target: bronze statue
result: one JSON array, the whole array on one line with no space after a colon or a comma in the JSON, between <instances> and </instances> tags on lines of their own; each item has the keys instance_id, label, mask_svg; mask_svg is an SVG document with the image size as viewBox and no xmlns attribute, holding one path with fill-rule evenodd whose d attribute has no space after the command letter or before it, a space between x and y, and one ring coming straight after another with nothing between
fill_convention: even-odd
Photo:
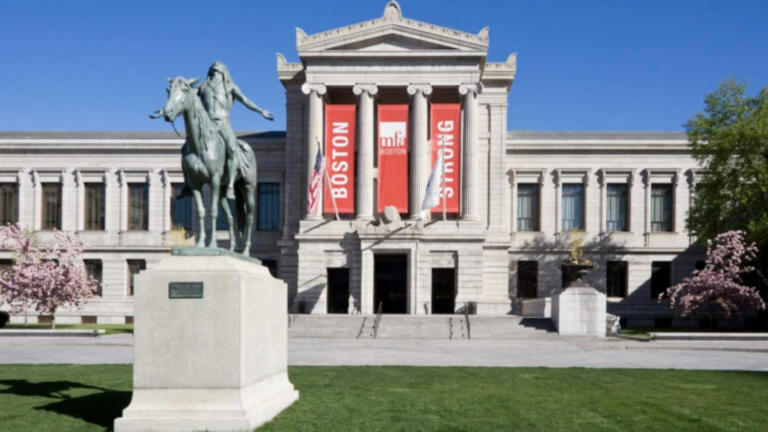
<instances>
[{"instance_id":1,"label":"bronze statue","mask_svg":"<svg viewBox=\"0 0 768 432\"><path fill-rule=\"evenodd\" d=\"M257 169L255 156L250 146L236 137L229 122L229 113L235 100L241 101L245 106L260 113L269 120L273 119L272 114L260 108L246 98L232 81L228 70L223 63L213 62L206 82L197 89L194 85L199 79L169 78L168 97L164 108L151 115L151 119L161 117L171 123L181 114L184 119L187 138L182 150L182 166L185 179L185 187L176 199L182 199L191 195L195 200L201 229L198 235L197 247L206 247L204 224L206 214L202 197L202 189L205 184L210 185L212 196L210 215L213 227L211 240L207 247L217 247L215 224L218 214L217 201L226 215L230 237L230 250L234 249L237 238L228 199L234 199L236 214L237 233L245 242L243 255L250 255L251 235L255 209L255 193L257 182Z\"/></svg>"}]
</instances>

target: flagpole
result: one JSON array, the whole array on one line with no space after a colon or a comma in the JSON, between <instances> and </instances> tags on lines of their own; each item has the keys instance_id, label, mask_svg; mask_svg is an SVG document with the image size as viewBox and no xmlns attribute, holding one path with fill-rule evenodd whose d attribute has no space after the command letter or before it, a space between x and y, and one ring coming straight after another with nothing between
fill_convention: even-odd
<instances>
[{"instance_id":1,"label":"flagpole","mask_svg":"<svg viewBox=\"0 0 768 432\"><path fill-rule=\"evenodd\" d=\"M324 175L326 182L328 186L334 209L335 214L337 221L340 221L340 216L338 211L336 202L335 197L333 193L333 189L327 169L325 169L325 161L326 159L323 153L323 162L324 160L323 167ZM319 140L317 140L318 147L318 151L322 151Z\"/></svg>"}]
</instances>

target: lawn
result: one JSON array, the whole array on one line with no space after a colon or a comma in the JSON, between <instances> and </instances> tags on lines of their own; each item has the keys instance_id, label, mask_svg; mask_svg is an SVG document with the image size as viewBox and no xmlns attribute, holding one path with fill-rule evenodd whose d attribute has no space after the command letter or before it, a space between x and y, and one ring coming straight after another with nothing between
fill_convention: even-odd
<instances>
[{"instance_id":1,"label":"lawn","mask_svg":"<svg viewBox=\"0 0 768 432\"><path fill-rule=\"evenodd\" d=\"M96 329L101 330L105 330L105 335L124 333L133 333L134 324L56 324L56 330L92 330ZM8 324L4 327L7 329L36 329L49 330L51 326L48 324L29 324L25 326L24 324Z\"/></svg>"},{"instance_id":2,"label":"lawn","mask_svg":"<svg viewBox=\"0 0 768 432\"><path fill-rule=\"evenodd\" d=\"M292 367L289 371L292 381L301 393L301 399L262 429L268 431L487 431L506 430L529 431L763 431L768 423L768 373L702 371L508 368L322 367ZM107 431L130 400L131 365L80 366L76 365L2 365L0 369L0 430L17 432L50 430L63 431Z\"/></svg>"}]
</instances>

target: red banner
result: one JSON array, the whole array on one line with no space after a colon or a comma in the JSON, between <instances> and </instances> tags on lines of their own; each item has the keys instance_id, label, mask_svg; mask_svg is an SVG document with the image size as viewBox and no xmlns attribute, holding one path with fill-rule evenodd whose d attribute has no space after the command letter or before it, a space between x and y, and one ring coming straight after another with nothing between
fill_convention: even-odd
<instances>
[{"instance_id":1,"label":"red banner","mask_svg":"<svg viewBox=\"0 0 768 432\"><path fill-rule=\"evenodd\" d=\"M408 213L408 119L408 105L378 105L378 213L382 212L385 206L395 206L399 213Z\"/></svg>"},{"instance_id":2,"label":"red banner","mask_svg":"<svg viewBox=\"0 0 768 432\"><path fill-rule=\"evenodd\" d=\"M327 173L333 190L333 195L339 213L355 213L355 118L356 113L355 105L326 105L325 128L325 161ZM324 196L324 213L333 213L334 209L331 193L324 178L325 189Z\"/></svg>"},{"instance_id":3,"label":"red banner","mask_svg":"<svg viewBox=\"0 0 768 432\"><path fill-rule=\"evenodd\" d=\"M459 175L461 163L460 157L461 153L461 124L460 120L461 110L460 104L431 104L431 165L433 169L439 154L444 148L445 168L445 191L441 183L441 199L446 199L446 211L452 213L459 213L459 185L460 179ZM432 212L442 212L442 200L439 206L433 207Z\"/></svg>"}]
</instances>

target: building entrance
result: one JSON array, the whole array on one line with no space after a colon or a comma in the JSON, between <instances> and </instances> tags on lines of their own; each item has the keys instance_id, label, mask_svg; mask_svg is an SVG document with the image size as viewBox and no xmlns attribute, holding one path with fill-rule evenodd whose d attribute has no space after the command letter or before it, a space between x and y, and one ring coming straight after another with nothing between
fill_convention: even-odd
<instances>
[{"instance_id":1,"label":"building entrance","mask_svg":"<svg viewBox=\"0 0 768 432\"><path fill-rule=\"evenodd\" d=\"M456 291L455 289L456 275L454 268L437 268L432 270L432 314L453 314L455 311L455 299Z\"/></svg>"},{"instance_id":2,"label":"building entrance","mask_svg":"<svg viewBox=\"0 0 768 432\"><path fill-rule=\"evenodd\" d=\"M382 305L382 313L389 314L407 314L408 272L407 255L376 254L374 257L374 312L377 312L380 304Z\"/></svg>"},{"instance_id":3,"label":"building entrance","mask_svg":"<svg viewBox=\"0 0 768 432\"><path fill-rule=\"evenodd\" d=\"M350 290L349 289L349 268L327 268L327 294L328 298L327 305L327 314L348 314Z\"/></svg>"}]
</instances>

